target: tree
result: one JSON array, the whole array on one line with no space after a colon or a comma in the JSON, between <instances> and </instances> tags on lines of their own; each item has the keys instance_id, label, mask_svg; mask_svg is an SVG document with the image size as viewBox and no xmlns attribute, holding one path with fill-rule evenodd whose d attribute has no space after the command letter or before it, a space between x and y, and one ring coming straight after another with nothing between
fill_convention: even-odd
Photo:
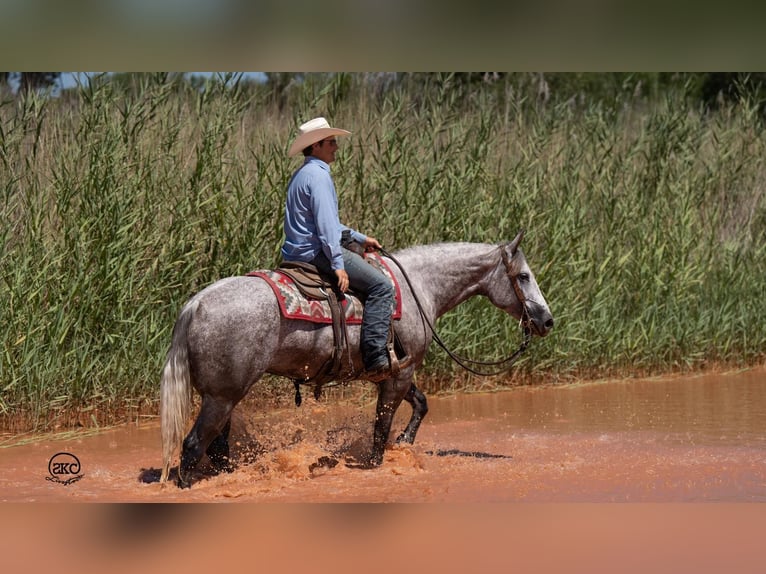
<instances>
[{"instance_id":1,"label":"tree","mask_svg":"<svg viewBox=\"0 0 766 574\"><path fill-rule=\"evenodd\" d=\"M759 108L764 109L763 95L766 90L766 73L758 72L710 72L703 75L700 91L700 97L708 109L715 109L725 103L735 102L747 95L756 97Z\"/></svg>"},{"instance_id":2,"label":"tree","mask_svg":"<svg viewBox=\"0 0 766 574\"><path fill-rule=\"evenodd\" d=\"M11 90L14 83L18 85L18 93L25 93L31 90L43 89L48 88L54 85L61 75L61 72L0 72L0 90Z\"/></svg>"},{"instance_id":3,"label":"tree","mask_svg":"<svg viewBox=\"0 0 766 574\"><path fill-rule=\"evenodd\" d=\"M271 101L276 103L280 112L285 108L288 98L288 93L291 86L302 80L303 75L299 73L287 72L266 72L266 83L270 90L270 97Z\"/></svg>"},{"instance_id":4,"label":"tree","mask_svg":"<svg viewBox=\"0 0 766 574\"><path fill-rule=\"evenodd\" d=\"M25 93L33 90L49 88L57 81L61 74L60 72L20 72L19 93Z\"/></svg>"}]
</instances>

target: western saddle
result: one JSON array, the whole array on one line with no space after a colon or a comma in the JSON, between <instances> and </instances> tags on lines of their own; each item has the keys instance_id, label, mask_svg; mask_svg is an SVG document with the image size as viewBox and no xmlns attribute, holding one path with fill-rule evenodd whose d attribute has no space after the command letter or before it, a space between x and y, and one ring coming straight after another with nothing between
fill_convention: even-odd
<instances>
[{"instance_id":1,"label":"western saddle","mask_svg":"<svg viewBox=\"0 0 766 574\"><path fill-rule=\"evenodd\" d=\"M343 306L345 295L338 288L336 284L325 279L314 265L302 262L282 261L277 271L291 278L297 288L305 298L328 302L331 312L334 344L332 356L324 365L315 376L303 379L293 379L296 391L295 402L298 407L302 401L300 384L314 384L314 398L320 399L323 386L332 381L348 381L359 375L354 369L348 342L348 337L345 313ZM396 376L409 362L406 354L396 333L393 319L390 323L388 338L386 346L390 362L392 376Z\"/></svg>"}]
</instances>

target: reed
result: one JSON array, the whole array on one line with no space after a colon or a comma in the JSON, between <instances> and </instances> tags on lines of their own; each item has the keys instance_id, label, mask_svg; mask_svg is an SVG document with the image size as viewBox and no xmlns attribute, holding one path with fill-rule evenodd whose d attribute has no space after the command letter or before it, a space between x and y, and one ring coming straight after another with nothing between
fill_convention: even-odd
<instances>
[{"instance_id":1,"label":"reed","mask_svg":"<svg viewBox=\"0 0 766 574\"><path fill-rule=\"evenodd\" d=\"M276 265L282 237L283 191L298 162L284 154L297 122L319 114L353 130L333 167L344 221L379 238L389 250L432 241L501 241L527 228L523 247L558 321L551 337L534 342L513 375L561 380L574 377L656 373L724 364L751 365L762 361L766 347L766 302L762 294L766 265L765 132L755 104L746 100L713 114L703 114L677 93L648 102L620 101L611 106L542 105L508 89L463 91L442 77L428 85L381 87L344 73L324 82L309 79L292 92L282 112L266 91L239 86L235 77L209 82L199 91L157 75L145 75L129 91L107 82L93 82L68 98L50 99L32 94L0 105L0 194L2 257L0 360L0 426L27 430L109 423L156 410L159 373L176 316L187 297L218 278ZM440 334L452 348L478 358L500 358L519 342L518 325L482 300L473 299L439 321ZM486 382L464 376L436 349L428 357L421 383L431 390L485 388Z\"/></svg>"}]
</instances>

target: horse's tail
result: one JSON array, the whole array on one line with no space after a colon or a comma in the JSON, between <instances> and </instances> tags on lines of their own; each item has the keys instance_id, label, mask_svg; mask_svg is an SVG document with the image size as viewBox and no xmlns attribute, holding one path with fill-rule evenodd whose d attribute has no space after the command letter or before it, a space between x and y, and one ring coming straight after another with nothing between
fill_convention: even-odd
<instances>
[{"instance_id":1,"label":"horse's tail","mask_svg":"<svg viewBox=\"0 0 766 574\"><path fill-rule=\"evenodd\" d=\"M190 415L191 405L191 386L188 353L187 335L190 324L197 306L197 300L192 300L183 309L174 327L171 346L168 352L161 380L161 403L160 407L161 423L161 433L163 457L163 466L160 482L165 483L168 477L172 458L180 448L184 438L186 424Z\"/></svg>"}]
</instances>

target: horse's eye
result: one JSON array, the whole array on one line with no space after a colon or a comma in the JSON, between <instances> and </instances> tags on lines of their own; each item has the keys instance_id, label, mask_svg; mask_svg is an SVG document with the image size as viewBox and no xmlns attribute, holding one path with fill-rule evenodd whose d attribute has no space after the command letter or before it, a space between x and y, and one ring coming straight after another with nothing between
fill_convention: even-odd
<instances>
[{"instance_id":1,"label":"horse's eye","mask_svg":"<svg viewBox=\"0 0 766 574\"><path fill-rule=\"evenodd\" d=\"M518 280L524 282L528 282L530 278L529 274L527 273L521 272L517 277Z\"/></svg>"}]
</instances>

